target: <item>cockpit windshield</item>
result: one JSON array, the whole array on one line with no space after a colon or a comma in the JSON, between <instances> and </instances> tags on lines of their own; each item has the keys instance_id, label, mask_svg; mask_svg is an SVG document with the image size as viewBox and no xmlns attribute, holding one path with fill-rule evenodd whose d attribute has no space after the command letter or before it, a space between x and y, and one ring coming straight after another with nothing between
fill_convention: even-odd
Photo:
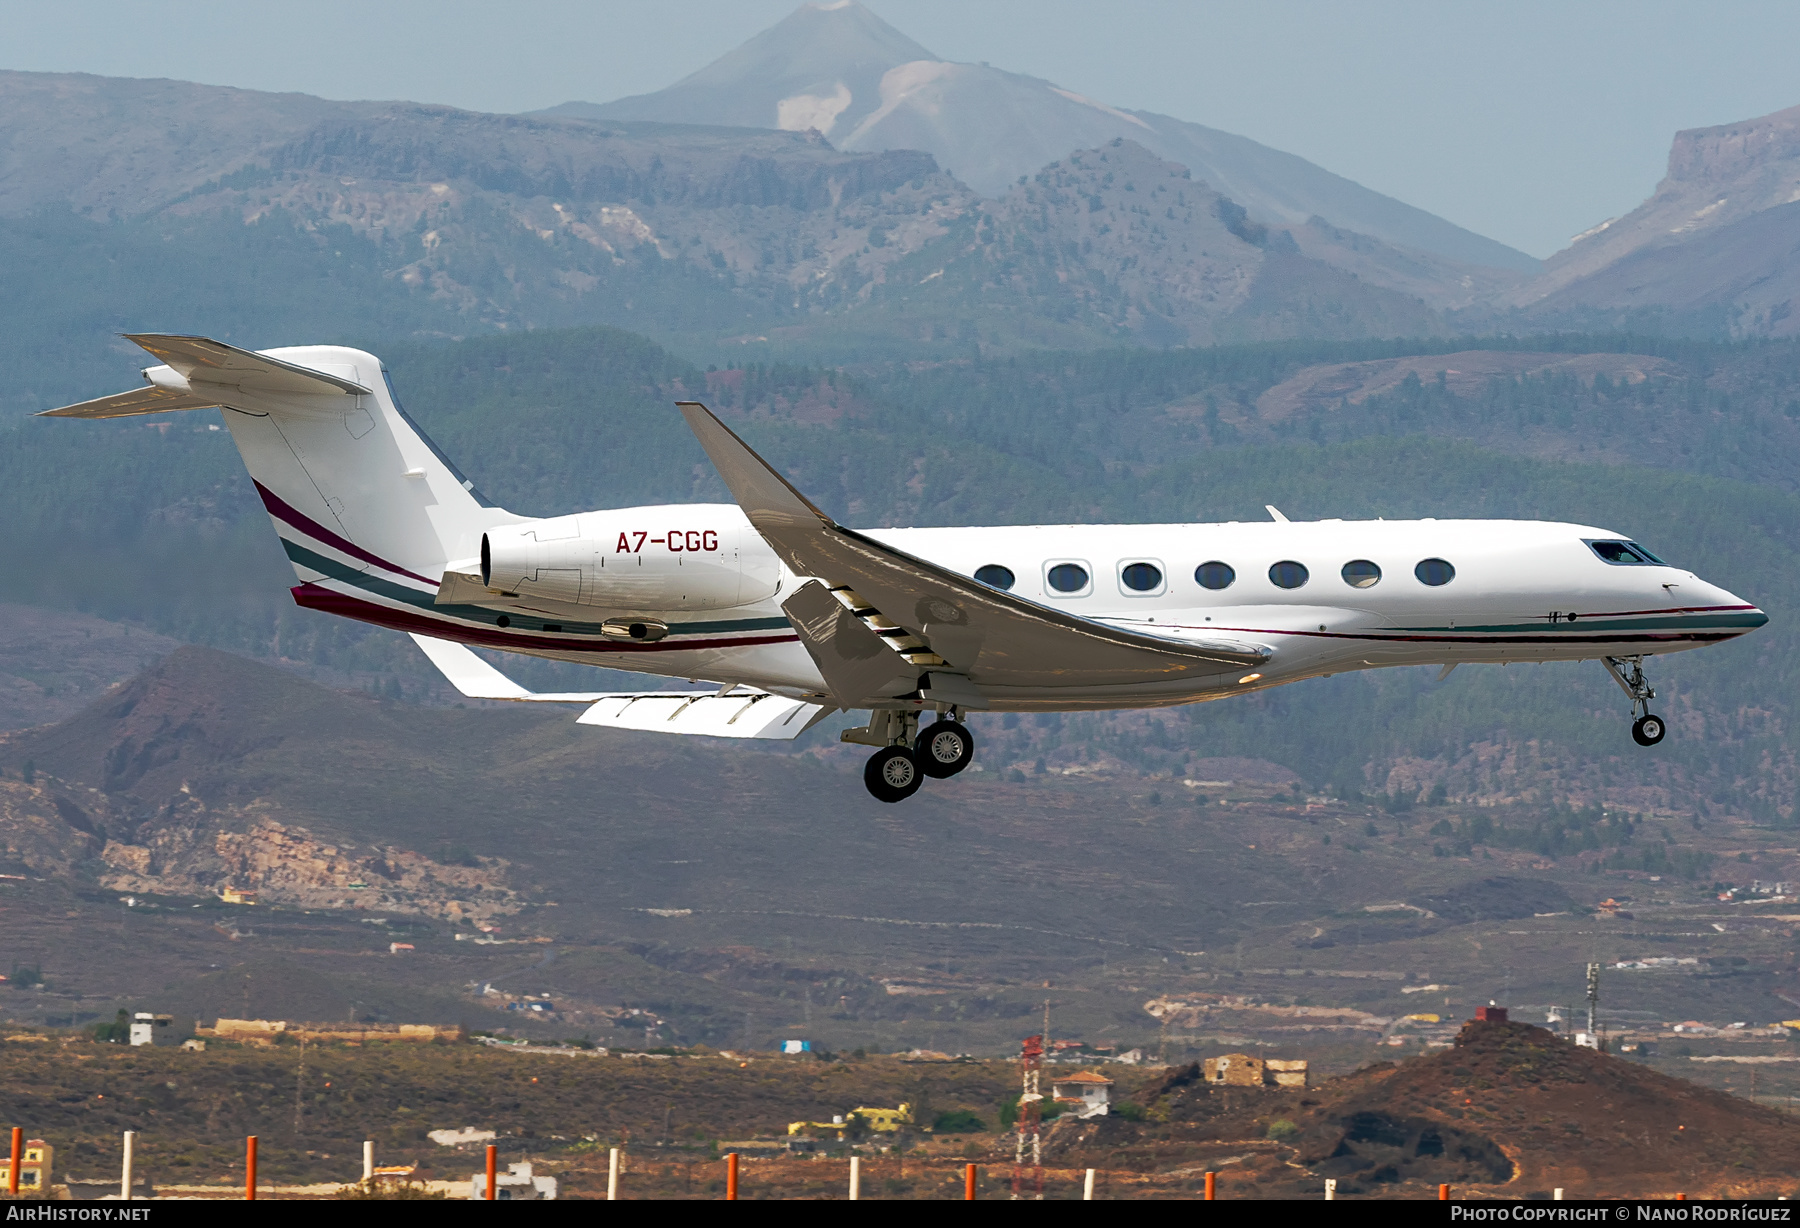
<instances>
[{"instance_id":1,"label":"cockpit windshield","mask_svg":"<svg viewBox=\"0 0 1800 1228\"><path fill-rule=\"evenodd\" d=\"M1614 540L1588 540L1587 544L1599 558L1606 562L1617 565L1667 565L1662 559L1635 542Z\"/></svg>"}]
</instances>

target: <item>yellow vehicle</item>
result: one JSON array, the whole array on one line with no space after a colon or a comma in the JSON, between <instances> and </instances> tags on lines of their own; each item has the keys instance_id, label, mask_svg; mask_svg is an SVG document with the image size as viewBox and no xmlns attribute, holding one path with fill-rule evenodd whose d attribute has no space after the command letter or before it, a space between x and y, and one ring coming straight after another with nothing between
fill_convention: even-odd
<instances>
[{"instance_id":1,"label":"yellow vehicle","mask_svg":"<svg viewBox=\"0 0 1800 1228\"><path fill-rule=\"evenodd\" d=\"M788 1134L792 1136L808 1131L835 1132L840 1139L846 1130L859 1120L870 1133L890 1133L912 1124L909 1104L903 1103L896 1108L880 1108L858 1107L829 1123L800 1121L789 1123Z\"/></svg>"}]
</instances>

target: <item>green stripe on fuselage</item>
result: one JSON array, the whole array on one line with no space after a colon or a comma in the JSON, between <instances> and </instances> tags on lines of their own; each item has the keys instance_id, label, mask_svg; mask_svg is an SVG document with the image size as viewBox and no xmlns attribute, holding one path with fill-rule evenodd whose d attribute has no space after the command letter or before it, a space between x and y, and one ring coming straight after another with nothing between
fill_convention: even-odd
<instances>
[{"instance_id":1,"label":"green stripe on fuselage","mask_svg":"<svg viewBox=\"0 0 1800 1228\"><path fill-rule=\"evenodd\" d=\"M1649 631L1683 631L1738 628L1748 630L1759 628L1768 622L1768 616L1760 611L1739 612L1699 615L1659 615L1640 618L1580 619L1572 622L1482 625L1460 626L1402 627L1386 629L1393 634L1467 635L1538 633L1547 636L1602 633L1614 631L1638 632Z\"/></svg>"},{"instance_id":2,"label":"green stripe on fuselage","mask_svg":"<svg viewBox=\"0 0 1800 1228\"><path fill-rule=\"evenodd\" d=\"M502 611L471 605L437 605L432 595L379 577L326 557L283 537L282 543L289 559L299 566L382 597L404 603L439 616L493 625L503 613L510 619L512 629L520 631L542 631L546 622L561 628L563 634L602 636L600 622L576 622L510 610ZM789 628L790 623L783 617L670 623L669 637Z\"/></svg>"}]
</instances>

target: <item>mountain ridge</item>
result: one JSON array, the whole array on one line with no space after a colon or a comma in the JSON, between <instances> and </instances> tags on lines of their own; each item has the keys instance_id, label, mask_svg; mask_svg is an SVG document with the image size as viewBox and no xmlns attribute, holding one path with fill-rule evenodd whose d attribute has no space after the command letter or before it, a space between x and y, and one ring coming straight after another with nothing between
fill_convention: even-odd
<instances>
[{"instance_id":1,"label":"mountain ridge","mask_svg":"<svg viewBox=\"0 0 1800 1228\"><path fill-rule=\"evenodd\" d=\"M1546 262L1541 275L1502 294L1497 301L1543 321L1593 319L1600 314L1687 317L1697 325L1733 335L1800 336L1800 130L1799 106L1743 121L1675 133L1665 175L1650 197L1625 216L1605 221L1578 236Z\"/></svg>"},{"instance_id":2,"label":"mountain ridge","mask_svg":"<svg viewBox=\"0 0 1800 1228\"><path fill-rule=\"evenodd\" d=\"M1269 223L1302 223L1314 215L1386 242L1470 264L1533 273L1536 259L1297 158L1246 138L1159 114L1118 109L1041 79L992 67L940 60L855 0L845 3L803 5L776 25L662 91L601 103L570 102L536 113L594 119L656 119L816 130L848 151L918 148L986 197L995 197L1020 178L1073 152L1124 136L1183 166Z\"/></svg>"},{"instance_id":3,"label":"mountain ridge","mask_svg":"<svg viewBox=\"0 0 1800 1228\"><path fill-rule=\"evenodd\" d=\"M1122 137L1050 165L994 200L982 198L920 151L842 152L814 132L491 115L409 103L303 103L179 83L0 72L0 231L44 229L49 209L68 212L63 237L106 263L100 286L125 263L104 248L127 235L157 272L154 284L123 283L124 294L163 305L170 285L248 278L278 265L272 255L208 259L205 253L279 244L291 274L329 270L347 295L424 331L611 323L725 343L945 348L1096 345L1133 337L1161 345L1299 335L1431 334L1444 330L1436 312L1463 306L1473 288L1507 276L1454 265L1321 224L1305 228L1304 245L1198 181L1181 190L1206 202L1191 220L1207 232L1165 243L1147 241L1176 222L1167 201L1140 227L1131 174L1168 179L1170 163ZM1195 283L1223 278L1246 289L1261 279L1256 295L1195 296ZM171 226L192 237L198 264L170 244ZM128 300L107 293L93 306L111 316ZM217 146L206 160L181 157L188 145ZM66 325L46 345L68 345ZM1039 193L1026 218L1019 202ZM1050 178L1065 189L1041 195Z\"/></svg>"}]
</instances>

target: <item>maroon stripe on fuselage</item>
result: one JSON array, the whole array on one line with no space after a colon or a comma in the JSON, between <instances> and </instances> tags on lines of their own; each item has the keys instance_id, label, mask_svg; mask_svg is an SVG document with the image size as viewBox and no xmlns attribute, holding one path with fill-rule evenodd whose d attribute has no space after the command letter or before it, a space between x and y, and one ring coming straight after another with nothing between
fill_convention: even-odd
<instances>
[{"instance_id":1,"label":"maroon stripe on fuselage","mask_svg":"<svg viewBox=\"0 0 1800 1228\"><path fill-rule=\"evenodd\" d=\"M532 648L600 654L623 654L727 648L798 642L800 637L791 633L725 638L694 639L675 642L631 643L600 641L524 632L435 619L412 612L365 601L311 582L290 589L297 604L303 607L377 625L463 643L510 650Z\"/></svg>"},{"instance_id":2,"label":"maroon stripe on fuselage","mask_svg":"<svg viewBox=\"0 0 1800 1228\"><path fill-rule=\"evenodd\" d=\"M1505 635L1477 633L1457 634L1323 632L1205 625L1200 627L1178 624L1166 624L1171 628L1209 632L1381 643L1430 643L1474 645L1495 644L1532 644L1539 645L1633 643L1719 642L1740 636L1755 628L1742 628L1713 631L1650 633L1600 633L1585 635L1552 632Z\"/></svg>"},{"instance_id":3,"label":"maroon stripe on fuselage","mask_svg":"<svg viewBox=\"0 0 1800 1228\"><path fill-rule=\"evenodd\" d=\"M397 566L339 536L291 506L257 481L255 485L266 508L271 515L303 533L342 552L395 574L419 581L436 589L440 583Z\"/></svg>"}]
</instances>

